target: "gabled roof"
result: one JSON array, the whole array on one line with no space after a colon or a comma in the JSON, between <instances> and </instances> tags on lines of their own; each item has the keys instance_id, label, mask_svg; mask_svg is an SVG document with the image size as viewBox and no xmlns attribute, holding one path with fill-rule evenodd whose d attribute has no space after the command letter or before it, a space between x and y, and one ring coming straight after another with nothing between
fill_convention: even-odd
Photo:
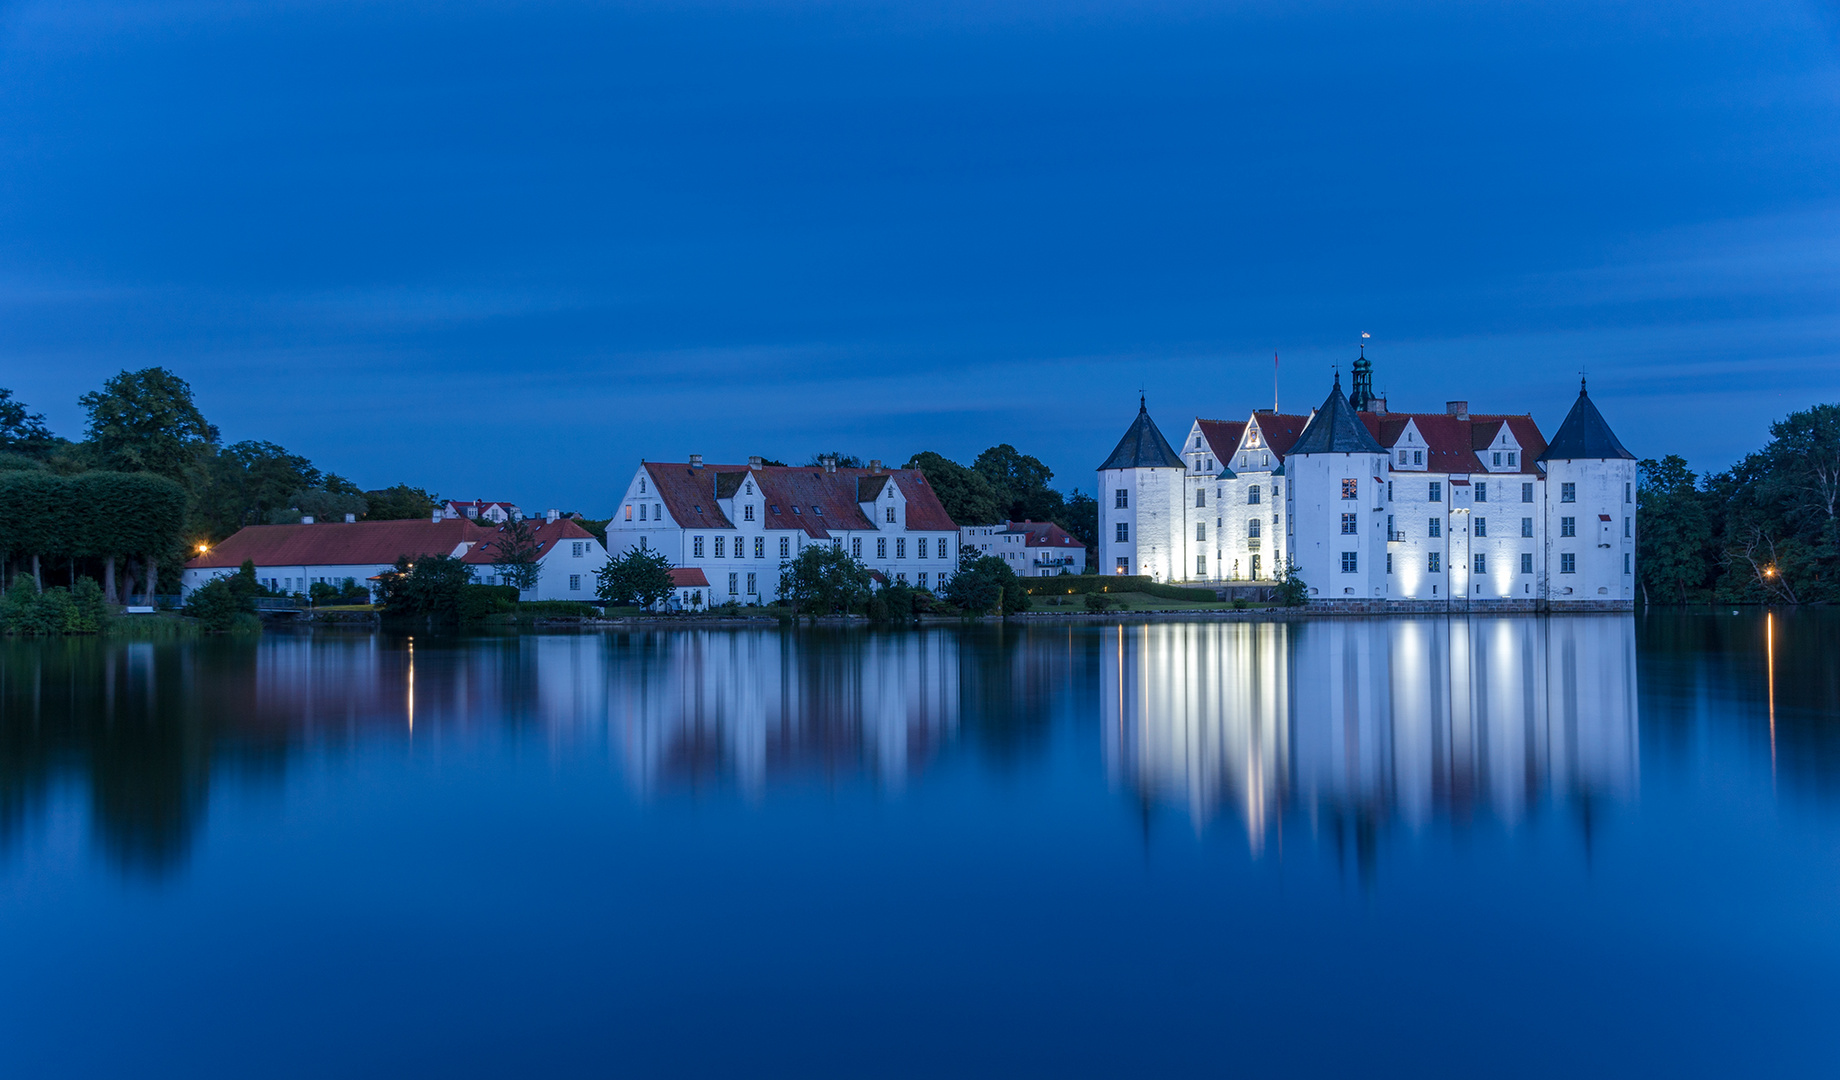
<instances>
[{"instance_id":1,"label":"gabled roof","mask_svg":"<svg viewBox=\"0 0 1840 1080\"><path fill-rule=\"evenodd\" d=\"M1384 449L1398 447L1409 424L1416 430L1427 453L1426 472L1461 474L1499 471L1486 469L1476 451L1488 449L1503 426L1507 426L1522 449L1519 463L1511 472L1538 474L1536 457L1545 446L1545 441L1531 417L1499 414L1470 414L1465 420L1446 413L1398 413L1390 411L1384 414L1360 413L1360 418Z\"/></svg>"},{"instance_id":2,"label":"gabled roof","mask_svg":"<svg viewBox=\"0 0 1840 1080\"><path fill-rule=\"evenodd\" d=\"M890 482L896 485L906 500L906 528L911 531L956 531L957 527L919 470L875 470L863 468L839 468L831 472L817 466L761 466L707 465L697 469L687 464L647 462L644 467L659 498L669 507L672 519L682 528L732 529L736 527L721 510L715 499L732 497L750 474L756 482L763 502L763 524L770 529L800 529L813 538L828 538L833 530L876 530L876 526L864 515L859 503L877 500Z\"/></svg>"},{"instance_id":3,"label":"gabled roof","mask_svg":"<svg viewBox=\"0 0 1840 1080\"><path fill-rule=\"evenodd\" d=\"M1577 400L1539 460L1600 459L1634 459L1634 455L1622 445L1591 401L1582 380Z\"/></svg>"},{"instance_id":4,"label":"gabled roof","mask_svg":"<svg viewBox=\"0 0 1840 1080\"><path fill-rule=\"evenodd\" d=\"M532 534L540 546L535 556L539 560L550 553L558 543L567 540L595 540L594 536L572 518L560 518L553 522L531 520ZM498 553L494 542L507 531L505 527L487 530L488 535L475 545L462 557L465 562L477 565L490 565L496 561Z\"/></svg>"},{"instance_id":5,"label":"gabled roof","mask_svg":"<svg viewBox=\"0 0 1840 1080\"><path fill-rule=\"evenodd\" d=\"M1014 534L1021 534L1025 536L1025 547L1075 548L1085 546L1059 526L1050 522L1037 522L1030 520L1019 522L1008 522L1005 531Z\"/></svg>"},{"instance_id":6,"label":"gabled roof","mask_svg":"<svg viewBox=\"0 0 1840 1080\"><path fill-rule=\"evenodd\" d=\"M1382 453L1386 452L1343 394L1338 373L1331 393L1289 450L1289 454L1346 453Z\"/></svg>"},{"instance_id":7,"label":"gabled roof","mask_svg":"<svg viewBox=\"0 0 1840 1080\"><path fill-rule=\"evenodd\" d=\"M730 529L734 527L716 503L715 475L718 467L693 467L686 463L660 463L648 462L643 467L652 480L657 497L666 505L674 522L681 527Z\"/></svg>"},{"instance_id":8,"label":"gabled roof","mask_svg":"<svg viewBox=\"0 0 1840 1080\"><path fill-rule=\"evenodd\" d=\"M413 558L437 554L453 554L464 544L475 544L493 532L462 516L439 521L419 520L246 526L206 553L186 562L187 569L235 568L250 560L259 567L384 565L394 563L401 555Z\"/></svg>"},{"instance_id":9,"label":"gabled roof","mask_svg":"<svg viewBox=\"0 0 1840 1080\"><path fill-rule=\"evenodd\" d=\"M693 587L709 587L709 582L703 570L696 567L679 567L668 570L674 588Z\"/></svg>"},{"instance_id":10,"label":"gabled roof","mask_svg":"<svg viewBox=\"0 0 1840 1080\"><path fill-rule=\"evenodd\" d=\"M1223 460L1237 451L1247 424L1243 421L1230 421L1197 419L1196 423L1209 449L1217 460Z\"/></svg>"},{"instance_id":11,"label":"gabled roof","mask_svg":"<svg viewBox=\"0 0 1840 1080\"><path fill-rule=\"evenodd\" d=\"M1250 422L1255 425L1262 436L1264 445L1281 460L1292 448L1310 420L1309 416L1264 412L1254 413Z\"/></svg>"},{"instance_id":12,"label":"gabled roof","mask_svg":"<svg viewBox=\"0 0 1840 1080\"><path fill-rule=\"evenodd\" d=\"M1135 468L1185 468L1184 462L1150 418L1145 403L1140 398L1140 411L1110 456L1099 467L1099 471Z\"/></svg>"}]
</instances>

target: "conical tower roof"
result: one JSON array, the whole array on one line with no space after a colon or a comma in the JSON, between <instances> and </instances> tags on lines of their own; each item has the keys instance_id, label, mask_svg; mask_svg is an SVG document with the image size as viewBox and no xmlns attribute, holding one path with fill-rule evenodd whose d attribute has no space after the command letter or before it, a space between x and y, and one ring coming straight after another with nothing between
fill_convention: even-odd
<instances>
[{"instance_id":1,"label":"conical tower roof","mask_svg":"<svg viewBox=\"0 0 1840 1080\"><path fill-rule=\"evenodd\" d=\"M1331 394L1311 420L1290 450L1287 456L1333 452L1386 454L1385 450L1362 422L1342 391L1338 372Z\"/></svg>"},{"instance_id":2,"label":"conical tower roof","mask_svg":"<svg viewBox=\"0 0 1840 1080\"><path fill-rule=\"evenodd\" d=\"M1184 463L1175 449L1162 434L1148 414L1144 400L1140 396L1140 410L1135 419L1108 459L1099 467L1099 471L1135 468L1184 468Z\"/></svg>"},{"instance_id":3,"label":"conical tower roof","mask_svg":"<svg viewBox=\"0 0 1840 1080\"><path fill-rule=\"evenodd\" d=\"M1581 379L1579 397L1538 461L1581 459L1623 459L1634 460L1635 456L1621 444L1592 402Z\"/></svg>"}]
</instances>

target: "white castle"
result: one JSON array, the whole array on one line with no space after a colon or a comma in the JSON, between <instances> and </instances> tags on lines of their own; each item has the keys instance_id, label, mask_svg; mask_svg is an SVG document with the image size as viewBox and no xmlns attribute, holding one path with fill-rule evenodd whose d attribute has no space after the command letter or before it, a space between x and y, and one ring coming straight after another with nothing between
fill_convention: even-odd
<instances>
[{"instance_id":1,"label":"white castle","mask_svg":"<svg viewBox=\"0 0 1840 1080\"><path fill-rule=\"evenodd\" d=\"M1140 398L1140 413L1099 470L1099 571L1167 582L1272 583L1289 567L1306 584L1310 601L1395 609L1482 605L1496 610L1621 610L1633 608L1636 463L1592 403L1581 380L1578 398L1550 444L1529 415L1471 414L1465 401L1449 401L1443 414L1394 413L1372 392L1371 363L1364 356L1354 364L1354 398L1344 395L1338 374L1328 399L1307 417L1259 409L1242 422L1195 419L1179 451L1162 435Z\"/></svg>"}]
</instances>

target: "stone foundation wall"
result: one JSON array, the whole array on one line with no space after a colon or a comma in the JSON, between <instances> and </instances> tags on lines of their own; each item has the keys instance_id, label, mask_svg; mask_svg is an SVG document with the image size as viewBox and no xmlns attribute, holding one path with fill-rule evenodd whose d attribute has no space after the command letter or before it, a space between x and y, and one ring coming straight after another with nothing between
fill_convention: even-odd
<instances>
[{"instance_id":1,"label":"stone foundation wall","mask_svg":"<svg viewBox=\"0 0 1840 1080\"><path fill-rule=\"evenodd\" d=\"M1554 602L1536 599L1491 600L1458 602L1452 601L1371 599L1367 600L1329 600L1311 599L1304 609L1312 613L1331 614L1466 614L1630 612L1634 610L1633 600L1589 600Z\"/></svg>"}]
</instances>

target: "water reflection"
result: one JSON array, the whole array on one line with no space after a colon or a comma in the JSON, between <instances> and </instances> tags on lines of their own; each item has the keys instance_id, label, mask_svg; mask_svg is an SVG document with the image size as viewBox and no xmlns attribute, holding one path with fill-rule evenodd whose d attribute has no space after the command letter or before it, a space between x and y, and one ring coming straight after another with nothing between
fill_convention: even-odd
<instances>
[{"instance_id":1,"label":"water reflection","mask_svg":"<svg viewBox=\"0 0 1840 1080\"><path fill-rule=\"evenodd\" d=\"M1767 771L1778 758L1785 793L1840 788L1840 678L1823 645L1840 621L1823 612L1788 615L1426 619L947 628L889 633L766 630L414 639L364 634L270 635L258 641L169 644L0 642L0 856L45 833L57 798L84 808L94 848L123 872L158 875L183 866L204 823L213 787L279 785L294 759L401 747L411 754L469 739L488 762L504 742L541 741L558 759L607 761L608 779L646 800L661 792L729 785L760 801L778 785L858 775L885 792L924 782L928 766L951 754L976 758L991 784L1047 763L1083 785L1095 727L1111 784L1145 807L1174 806L1198 828L1233 827L1261 852L1291 823L1368 846L1382 830L1485 817L1510 824L1546 806L1570 807L1587 827L1595 805L1635 797L1642 770L1707 751L1704 730L1733 731Z\"/></svg>"},{"instance_id":2,"label":"water reflection","mask_svg":"<svg viewBox=\"0 0 1840 1080\"><path fill-rule=\"evenodd\" d=\"M1112 777L1160 800L1181 802L1199 825L1228 808L1242 820L1253 848L1263 847L1287 808L1303 812L1311 822L1348 822L1362 836L1389 819L1419 828L1438 817L1466 818L1481 812L1512 823L1542 801L1568 802L1634 795L1638 774L1635 629L1628 617L1332 620L1292 623L1180 624L1111 628L1100 673L1103 744Z\"/></svg>"}]
</instances>

